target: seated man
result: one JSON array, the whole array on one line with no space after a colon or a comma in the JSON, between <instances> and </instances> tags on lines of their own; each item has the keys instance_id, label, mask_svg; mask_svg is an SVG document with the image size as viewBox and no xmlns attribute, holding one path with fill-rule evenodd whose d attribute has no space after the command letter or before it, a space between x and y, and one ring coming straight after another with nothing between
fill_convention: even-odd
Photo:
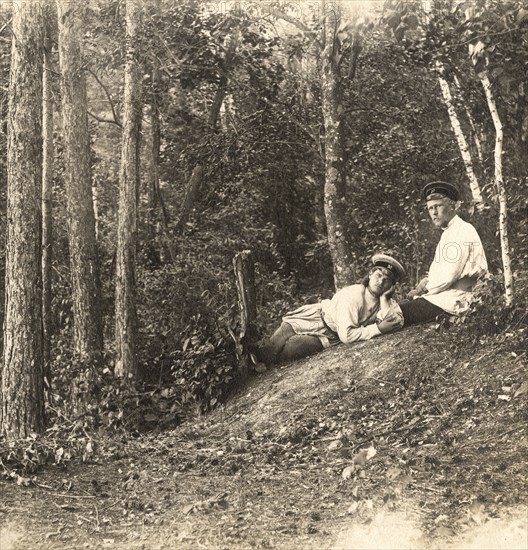
<instances>
[{"instance_id":1,"label":"seated man","mask_svg":"<svg viewBox=\"0 0 528 550\"><path fill-rule=\"evenodd\" d=\"M298 359L312 354L339 343L351 343L362 340L367 340L384 333L392 332L402 327L403 319L398 305L391 297L394 285L405 276L404 267L392 257L382 254L377 254L372 257L373 267L368 275L361 283L348 286L341 289L331 298L318 303L303 306L285 315L280 326L264 345L254 350L259 362L270 364Z\"/></svg>"},{"instance_id":2,"label":"seated man","mask_svg":"<svg viewBox=\"0 0 528 550\"><path fill-rule=\"evenodd\" d=\"M456 203L459 198L459 191L455 185L445 182L433 182L426 185L423 192L429 214L434 225L443 231L427 276L408 295L409 300L400 302L405 326L429 321L444 313L455 315L463 313L469 306L473 287L479 277L484 275L488 269L486 257L479 235L474 227L460 218L456 213Z\"/></svg>"}]
</instances>

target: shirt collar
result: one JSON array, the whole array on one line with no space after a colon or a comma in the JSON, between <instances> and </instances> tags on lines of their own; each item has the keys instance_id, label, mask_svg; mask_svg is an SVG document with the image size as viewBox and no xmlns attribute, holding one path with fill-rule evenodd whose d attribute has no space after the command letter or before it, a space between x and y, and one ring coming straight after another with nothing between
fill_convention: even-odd
<instances>
[{"instance_id":1,"label":"shirt collar","mask_svg":"<svg viewBox=\"0 0 528 550\"><path fill-rule=\"evenodd\" d=\"M454 225L454 223L460 219L458 215L456 213L455 215L448 223L446 227L442 228L443 231L445 231Z\"/></svg>"}]
</instances>

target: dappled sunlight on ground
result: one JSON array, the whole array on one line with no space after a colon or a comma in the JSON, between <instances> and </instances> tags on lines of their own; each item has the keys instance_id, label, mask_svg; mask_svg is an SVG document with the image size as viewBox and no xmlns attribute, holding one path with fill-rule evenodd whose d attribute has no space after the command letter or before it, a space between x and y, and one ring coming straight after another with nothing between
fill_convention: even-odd
<instances>
[{"instance_id":1,"label":"dappled sunlight on ground","mask_svg":"<svg viewBox=\"0 0 528 550\"><path fill-rule=\"evenodd\" d=\"M341 533L334 544L330 545L330 550L524 550L528 548L528 508L522 508L512 513L512 519L489 519L481 525L468 525L466 531L448 543L445 538L431 543L426 543L423 533L417 523L416 519L402 512L388 513L384 512L378 513L370 523L355 525Z\"/></svg>"}]
</instances>

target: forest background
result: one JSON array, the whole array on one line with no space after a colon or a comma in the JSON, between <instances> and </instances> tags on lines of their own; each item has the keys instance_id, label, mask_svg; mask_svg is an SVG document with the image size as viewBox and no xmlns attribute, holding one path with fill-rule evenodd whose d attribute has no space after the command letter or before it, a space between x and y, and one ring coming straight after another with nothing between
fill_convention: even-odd
<instances>
[{"instance_id":1,"label":"forest background","mask_svg":"<svg viewBox=\"0 0 528 550\"><path fill-rule=\"evenodd\" d=\"M45 379L36 420L21 424L10 415L9 405L19 407L7 369L27 369L27 357L16 357L4 331L3 433L21 438L76 414L82 429L169 426L180 423L189 408L211 409L230 394L240 365L240 318L232 259L242 250L250 250L256 267L257 329L262 336L293 305L330 296L337 287L360 280L374 252L392 253L406 265L408 276L400 296L426 273L438 237L429 224L421 196L422 185L433 180L455 181L462 189L462 215L477 227L486 249L492 275L474 305L474 334L503 330L525 317L528 204L527 8L522 1L424 2L266 2L247 5L196 1L94 2L1 3L0 38L1 91L0 290L7 295L23 279L42 290L42 310L16 322L44 324L44 338L29 344L42 351L28 376ZM7 195L9 155L8 126L14 122L8 107L16 86L11 50L15 10L26 4L43 31L32 44L44 83L32 106L17 120L43 119L42 185L33 188L31 209L11 223L36 228L29 238L45 240L33 255L39 266L38 278L6 276L6 237L10 220Z\"/></svg>"}]
</instances>

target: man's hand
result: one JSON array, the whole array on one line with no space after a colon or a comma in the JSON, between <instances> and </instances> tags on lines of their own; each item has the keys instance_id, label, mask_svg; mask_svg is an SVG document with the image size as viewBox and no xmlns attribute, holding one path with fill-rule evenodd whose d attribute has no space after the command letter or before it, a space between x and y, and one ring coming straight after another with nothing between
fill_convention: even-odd
<instances>
[{"instance_id":1,"label":"man's hand","mask_svg":"<svg viewBox=\"0 0 528 550\"><path fill-rule=\"evenodd\" d=\"M381 297L384 298L388 299L392 297L392 293L393 295L395 288L393 284L389 289L382 294Z\"/></svg>"},{"instance_id":2,"label":"man's hand","mask_svg":"<svg viewBox=\"0 0 528 550\"><path fill-rule=\"evenodd\" d=\"M390 315L383 319L377 326L382 334L387 334L395 331L401 328L401 319L397 316Z\"/></svg>"},{"instance_id":3,"label":"man's hand","mask_svg":"<svg viewBox=\"0 0 528 550\"><path fill-rule=\"evenodd\" d=\"M412 299L417 296L420 296L427 293L427 288L428 278L426 277L420 281L416 287L407 294L407 299Z\"/></svg>"}]
</instances>

